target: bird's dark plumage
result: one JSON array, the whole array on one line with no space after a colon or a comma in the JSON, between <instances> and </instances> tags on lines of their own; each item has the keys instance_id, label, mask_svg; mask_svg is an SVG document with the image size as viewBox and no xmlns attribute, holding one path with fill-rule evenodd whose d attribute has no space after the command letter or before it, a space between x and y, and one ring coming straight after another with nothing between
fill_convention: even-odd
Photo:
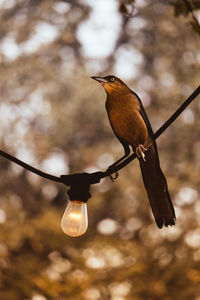
<instances>
[{"instance_id":1,"label":"bird's dark plumage","mask_svg":"<svg viewBox=\"0 0 200 300\"><path fill-rule=\"evenodd\" d=\"M123 146L125 151L125 154L122 159L129 155L130 151L129 147L130 145L137 154L139 161L143 179L153 213L156 223L159 228L170 225L175 225L175 214L168 190L167 181L160 167L158 152L156 142L155 142L143 153L144 149L143 144L153 135L153 131L141 101L137 95L122 81L118 78L112 75L104 77L91 77L100 82L104 88L107 94L106 104L106 108L111 126L115 134Z\"/></svg>"}]
</instances>

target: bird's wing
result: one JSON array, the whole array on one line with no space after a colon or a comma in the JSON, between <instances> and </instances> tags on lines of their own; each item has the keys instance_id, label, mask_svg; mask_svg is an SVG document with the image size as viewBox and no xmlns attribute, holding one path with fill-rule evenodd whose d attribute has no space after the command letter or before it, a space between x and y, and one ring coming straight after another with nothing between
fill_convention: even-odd
<instances>
[{"instance_id":1,"label":"bird's wing","mask_svg":"<svg viewBox=\"0 0 200 300\"><path fill-rule=\"evenodd\" d=\"M149 135L151 136L153 135L153 131L149 120L144 108L141 100L138 95L134 92L132 90L132 92L137 99L140 105L140 111L139 111L147 127Z\"/></svg>"},{"instance_id":2,"label":"bird's wing","mask_svg":"<svg viewBox=\"0 0 200 300\"><path fill-rule=\"evenodd\" d=\"M132 92L136 97L140 105L140 111L139 111L147 127L148 132L150 137L152 137L153 133L154 133L149 120L145 110L143 106L142 102L138 95L134 92L132 90ZM154 147L158 161L159 164L159 158L158 154L157 145L155 141L154 144L153 142L154 146Z\"/></svg>"}]
</instances>

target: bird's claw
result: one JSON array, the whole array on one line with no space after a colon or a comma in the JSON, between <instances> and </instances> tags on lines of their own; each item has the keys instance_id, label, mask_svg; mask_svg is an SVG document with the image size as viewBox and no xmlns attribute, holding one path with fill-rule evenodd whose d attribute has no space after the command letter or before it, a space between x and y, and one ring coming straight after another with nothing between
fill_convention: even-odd
<instances>
[{"instance_id":1,"label":"bird's claw","mask_svg":"<svg viewBox=\"0 0 200 300\"><path fill-rule=\"evenodd\" d=\"M109 175L110 179L114 182L118 177L119 175L117 171L115 171L115 167L114 166L110 166L107 170L107 172L109 172L114 173Z\"/></svg>"},{"instance_id":2,"label":"bird's claw","mask_svg":"<svg viewBox=\"0 0 200 300\"><path fill-rule=\"evenodd\" d=\"M142 158L145 163L146 161L144 152L147 151L147 147L146 149L142 144L139 144L136 148L136 154L138 158L141 157Z\"/></svg>"},{"instance_id":3,"label":"bird's claw","mask_svg":"<svg viewBox=\"0 0 200 300\"><path fill-rule=\"evenodd\" d=\"M118 172L113 173L115 174L110 174L109 176L110 178L113 182L117 179L119 175Z\"/></svg>"}]
</instances>

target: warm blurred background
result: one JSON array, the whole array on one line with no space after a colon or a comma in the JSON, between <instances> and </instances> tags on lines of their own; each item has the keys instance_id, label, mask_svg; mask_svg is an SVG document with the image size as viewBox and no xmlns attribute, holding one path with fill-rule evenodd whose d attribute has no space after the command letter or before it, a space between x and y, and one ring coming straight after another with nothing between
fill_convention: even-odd
<instances>
[{"instance_id":1,"label":"warm blurred background","mask_svg":"<svg viewBox=\"0 0 200 300\"><path fill-rule=\"evenodd\" d=\"M123 153L123 149L113 134L107 119L104 104L106 95L101 86L89 77L93 75L115 74L128 83L141 97L155 131L200 84L200 38L197 25L185 5L186 1L164 1L70 0L61 1L41 0L0 0L0 96L0 149L4 150L41 170L57 175L87 171L104 170ZM200 300L200 108L199 97L184 112L179 118L158 140L158 144L162 168L166 175L171 195L177 213L177 223L176 227L159 230L153 220L137 161L133 162L120 172L120 176L114 183L107 179L92 187L92 198L88 201L89 227L87 233L80 238L69 238L61 231L60 220L65 208L67 199L65 187L39 177L0 157L0 300L144 300L170 300L189 299ZM200 1L190 0L195 17L200 21Z\"/></svg>"}]
</instances>

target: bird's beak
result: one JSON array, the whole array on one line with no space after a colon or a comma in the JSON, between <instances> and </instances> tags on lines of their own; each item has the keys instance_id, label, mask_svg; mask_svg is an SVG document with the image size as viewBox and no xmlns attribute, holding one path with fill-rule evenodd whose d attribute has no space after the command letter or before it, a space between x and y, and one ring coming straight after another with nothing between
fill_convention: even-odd
<instances>
[{"instance_id":1,"label":"bird's beak","mask_svg":"<svg viewBox=\"0 0 200 300\"><path fill-rule=\"evenodd\" d=\"M109 81L104 77L92 76L91 78L101 83L106 83Z\"/></svg>"}]
</instances>

